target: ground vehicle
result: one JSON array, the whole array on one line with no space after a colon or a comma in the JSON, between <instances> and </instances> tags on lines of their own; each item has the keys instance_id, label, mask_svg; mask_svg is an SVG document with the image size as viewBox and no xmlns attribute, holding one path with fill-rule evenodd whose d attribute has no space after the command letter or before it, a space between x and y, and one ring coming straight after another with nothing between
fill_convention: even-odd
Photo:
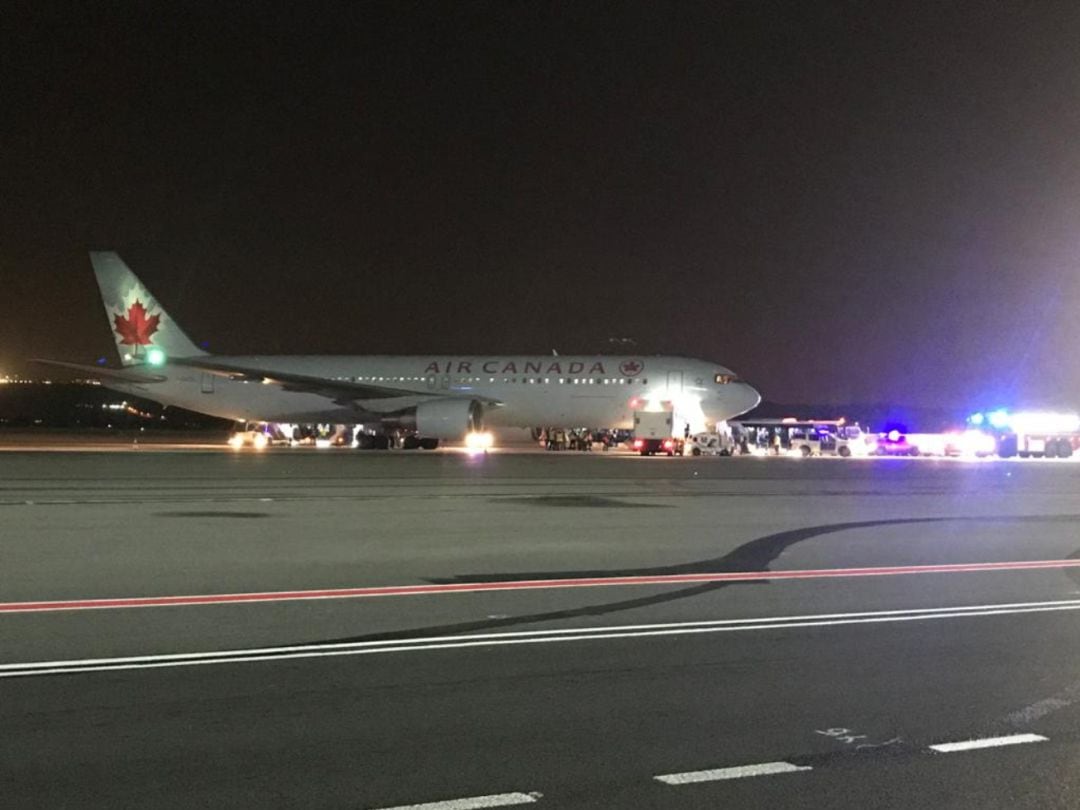
<instances>
[{"instance_id":1,"label":"ground vehicle","mask_svg":"<svg viewBox=\"0 0 1080 810\"><path fill-rule=\"evenodd\" d=\"M695 434L688 439L685 448L691 455L698 456L706 455L723 456L733 455L736 445L730 434L726 433L714 433L705 432Z\"/></svg>"},{"instance_id":2,"label":"ground vehicle","mask_svg":"<svg viewBox=\"0 0 1080 810\"><path fill-rule=\"evenodd\" d=\"M825 422L816 422L810 425L799 425L789 428L789 439L791 452L797 452L806 457L813 455L834 455L846 458L855 455L866 455L867 447L863 432L858 425L846 425L842 420Z\"/></svg>"},{"instance_id":3,"label":"ground vehicle","mask_svg":"<svg viewBox=\"0 0 1080 810\"><path fill-rule=\"evenodd\" d=\"M837 455L843 457L866 455L868 448L865 435L858 424L848 424L846 419L820 420L806 420L790 417L782 419L767 419L740 421L732 424L737 443L743 448L743 452L768 453L778 455L795 454L807 457L814 455Z\"/></svg>"},{"instance_id":4,"label":"ground vehicle","mask_svg":"<svg viewBox=\"0 0 1080 810\"><path fill-rule=\"evenodd\" d=\"M256 449L263 449L270 446L277 445L288 446L291 442L290 438L275 425L269 424L264 425L252 424L245 424L232 434L227 443L236 450L245 447L252 447Z\"/></svg>"},{"instance_id":5,"label":"ground vehicle","mask_svg":"<svg viewBox=\"0 0 1080 810\"><path fill-rule=\"evenodd\" d=\"M1022 458L1071 458L1080 443L1080 437L1073 435L1019 433L1005 435L998 440L998 454L1003 458L1018 456Z\"/></svg>"},{"instance_id":6,"label":"ground vehicle","mask_svg":"<svg viewBox=\"0 0 1080 810\"><path fill-rule=\"evenodd\" d=\"M908 436L897 430L892 430L887 433L879 435L877 445L873 453L878 456L920 456L920 451L918 445L909 440Z\"/></svg>"},{"instance_id":7,"label":"ground vehicle","mask_svg":"<svg viewBox=\"0 0 1080 810\"><path fill-rule=\"evenodd\" d=\"M632 447L644 456L661 452L670 456L683 454L684 439L673 436L674 417L672 411L660 411L656 412L636 411L634 415L634 436Z\"/></svg>"},{"instance_id":8,"label":"ground vehicle","mask_svg":"<svg viewBox=\"0 0 1080 810\"><path fill-rule=\"evenodd\" d=\"M1025 412L1010 413L1004 409L986 414L974 414L968 421L974 428L983 429L986 423L996 435L997 454L1004 459L1018 456L1022 458L1071 458L1080 447L1080 415L1075 413Z\"/></svg>"}]
</instances>

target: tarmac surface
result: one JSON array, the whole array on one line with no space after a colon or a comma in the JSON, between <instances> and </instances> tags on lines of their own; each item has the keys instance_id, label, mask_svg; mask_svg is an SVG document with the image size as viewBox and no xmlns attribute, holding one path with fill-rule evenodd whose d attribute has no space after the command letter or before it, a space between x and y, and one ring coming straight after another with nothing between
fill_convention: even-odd
<instances>
[{"instance_id":1,"label":"tarmac surface","mask_svg":"<svg viewBox=\"0 0 1080 810\"><path fill-rule=\"evenodd\" d=\"M622 454L297 451L243 452L112 447L115 452L64 452L62 441L46 453L24 445L0 455L0 799L3 808L174 807L467 808L535 805L540 808L855 807L1077 807L1080 801L1080 466L1066 462L969 463L908 459L641 458Z\"/></svg>"}]
</instances>

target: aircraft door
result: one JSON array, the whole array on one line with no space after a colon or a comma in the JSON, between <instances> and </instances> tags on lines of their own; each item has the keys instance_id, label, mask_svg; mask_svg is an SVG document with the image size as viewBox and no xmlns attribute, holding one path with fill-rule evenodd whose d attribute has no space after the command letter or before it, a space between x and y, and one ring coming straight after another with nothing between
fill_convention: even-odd
<instances>
[{"instance_id":1,"label":"aircraft door","mask_svg":"<svg viewBox=\"0 0 1080 810\"><path fill-rule=\"evenodd\" d=\"M669 371L667 375L667 387L670 393L681 393L683 388L683 372L681 371Z\"/></svg>"},{"instance_id":2,"label":"aircraft door","mask_svg":"<svg viewBox=\"0 0 1080 810\"><path fill-rule=\"evenodd\" d=\"M214 394L214 374L204 373L201 376L201 392L204 394Z\"/></svg>"}]
</instances>

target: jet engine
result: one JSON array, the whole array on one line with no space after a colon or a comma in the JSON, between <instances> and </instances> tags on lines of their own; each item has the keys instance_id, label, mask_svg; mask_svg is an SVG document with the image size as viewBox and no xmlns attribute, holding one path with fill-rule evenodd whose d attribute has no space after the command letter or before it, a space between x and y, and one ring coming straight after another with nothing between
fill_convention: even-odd
<instances>
[{"instance_id":1,"label":"jet engine","mask_svg":"<svg viewBox=\"0 0 1080 810\"><path fill-rule=\"evenodd\" d=\"M415 414L415 430L420 437L453 440L462 439L466 434L482 430L483 422L483 412L481 404L475 400L453 399L440 399L421 403L417 406Z\"/></svg>"}]
</instances>

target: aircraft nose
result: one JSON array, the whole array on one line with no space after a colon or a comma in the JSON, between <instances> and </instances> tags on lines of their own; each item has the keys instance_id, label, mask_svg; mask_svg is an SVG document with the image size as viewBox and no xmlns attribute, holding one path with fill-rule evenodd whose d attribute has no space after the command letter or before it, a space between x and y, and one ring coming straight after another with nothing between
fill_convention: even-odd
<instances>
[{"instance_id":1,"label":"aircraft nose","mask_svg":"<svg viewBox=\"0 0 1080 810\"><path fill-rule=\"evenodd\" d=\"M747 383L738 383L739 387L738 396L739 400L740 414L745 413L756 407L760 403L762 398L759 392Z\"/></svg>"}]
</instances>

